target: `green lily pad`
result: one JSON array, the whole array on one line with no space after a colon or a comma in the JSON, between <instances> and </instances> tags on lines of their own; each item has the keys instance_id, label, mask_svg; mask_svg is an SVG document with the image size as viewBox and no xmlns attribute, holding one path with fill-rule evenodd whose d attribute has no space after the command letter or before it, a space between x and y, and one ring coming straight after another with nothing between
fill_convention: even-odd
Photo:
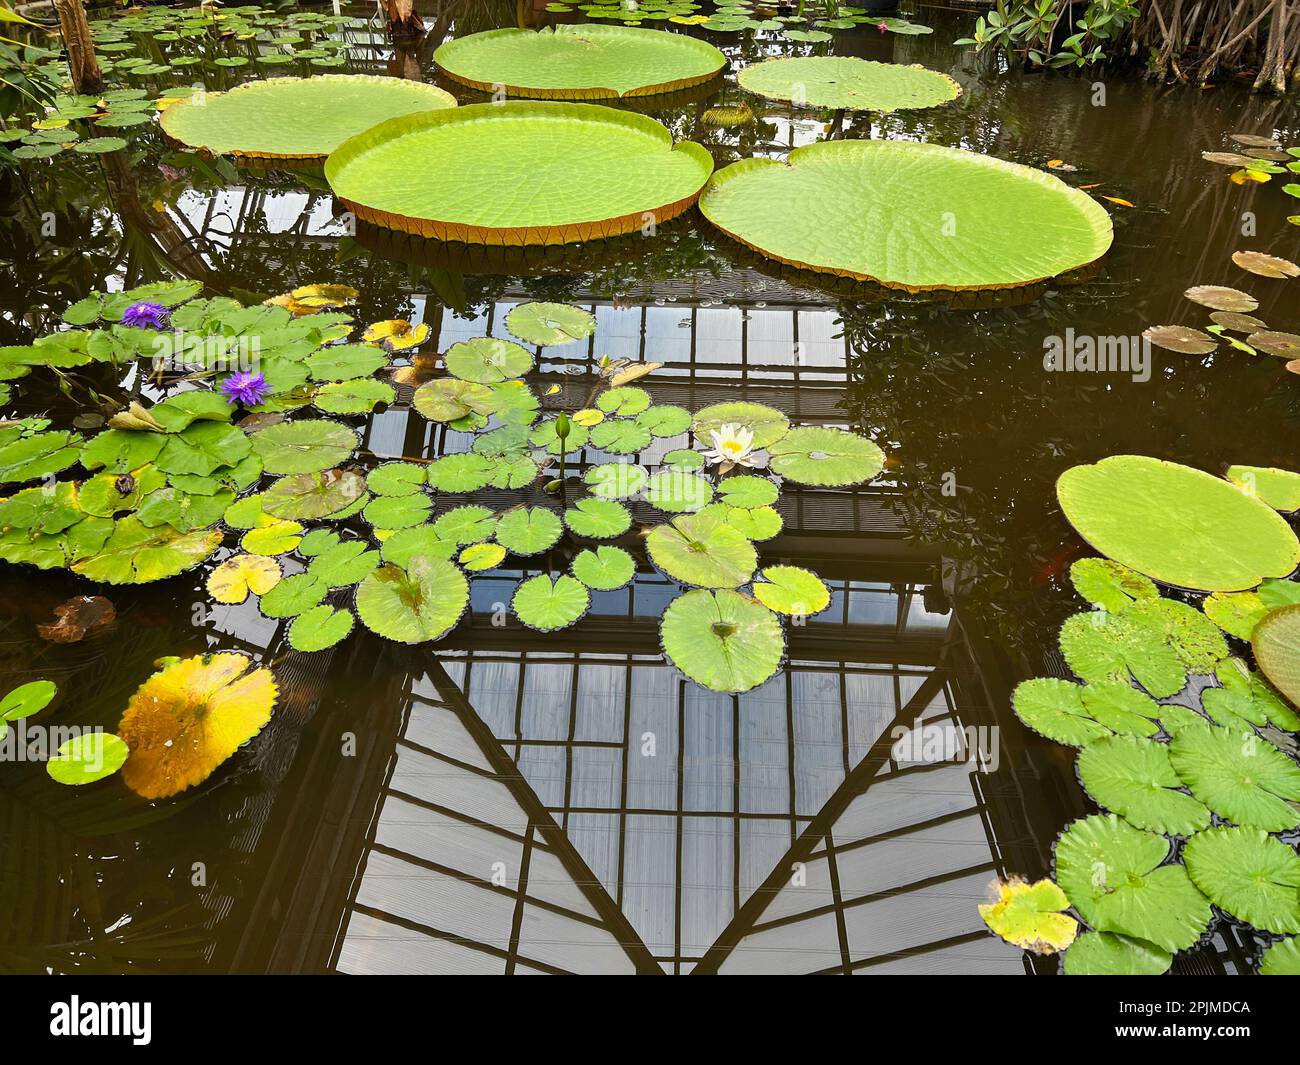
<instances>
[{"instance_id":1,"label":"green lily pad","mask_svg":"<svg viewBox=\"0 0 1300 1065\"><path fill-rule=\"evenodd\" d=\"M67 431L50 431L26 436L0 447L0 483L20 483L46 477L62 471L77 462L80 452L80 436Z\"/></svg>"},{"instance_id":2,"label":"green lily pad","mask_svg":"<svg viewBox=\"0 0 1300 1065\"><path fill-rule=\"evenodd\" d=\"M1131 937L1101 932L1087 932L1076 940L1064 957L1063 971L1066 976L1156 976L1166 973L1172 964L1172 955L1159 947Z\"/></svg>"},{"instance_id":3,"label":"green lily pad","mask_svg":"<svg viewBox=\"0 0 1300 1065\"><path fill-rule=\"evenodd\" d=\"M698 204L703 215L724 233L779 262L913 291L984 289L1020 286L1046 280L1100 259L1110 247L1113 227L1105 209L1088 195L1045 172L978 153L910 140L827 140L795 148L784 162L768 158L741 159L716 174ZM799 225L791 225L791 208L799 204ZM1041 238L1047 229L1054 235L1049 242Z\"/></svg>"},{"instance_id":4,"label":"green lily pad","mask_svg":"<svg viewBox=\"0 0 1300 1065\"><path fill-rule=\"evenodd\" d=\"M609 389L601 394L597 400L597 408L608 415L623 417L632 417L640 414L651 407L651 395L643 389L632 386L623 386Z\"/></svg>"},{"instance_id":5,"label":"green lily pad","mask_svg":"<svg viewBox=\"0 0 1300 1065\"><path fill-rule=\"evenodd\" d=\"M611 591L624 587L635 577L636 569L635 561L629 553L617 547L603 545L592 549L584 549L575 556L571 565L572 576L594 590Z\"/></svg>"},{"instance_id":6,"label":"green lily pad","mask_svg":"<svg viewBox=\"0 0 1300 1065\"><path fill-rule=\"evenodd\" d=\"M658 509L672 513L698 512L712 500L714 491L712 485L702 477L694 473L673 469L653 474L645 483L644 496L647 502Z\"/></svg>"},{"instance_id":7,"label":"green lily pad","mask_svg":"<svg viewBox=\"0 0 1300 1065\"><path fill-rule=\"evenodd\" d=\"M631 527L632 517L626 507L616 501L597 498L584 498L576 502L574 506L565 512L564 521L575 534L595 539L612 539L625 533Z\"/></svg>"},{"instance_id":8,"label":"green lily pad","mask_svg":"<svg viewBox=\"0 0 1300 1065\"><path fill-rule=\"evenodd\" d=\"M228 424L207 420L194 422L177 434L170 435L154 462L158 469L170 474L188 474L208 476L223 467L233 466L245 458L253 448L252 442L241 430Z\"/></svg>"},{"instance_id":9,"label":"green lily pad","mask_svg":"<svg viewBox=\"0 0 1300 1065\"><path fill-rule=\"evenodd\" d=\"M117 772L125 763L130 752L126 743L117 735L98 731L72 737L61 744L56 754L47 759L46 768L49 776L61 784L78 786L96 782Z\"/></svg>"},{"instance_id":10,"label":"green lily pad","mask_svg":"<svg viewBox=\"0 0 1300 1065\"><path fill-rule=\"evenodd\" d=\"M312 395L312 405L324 412L338 414L363 414L372 412L377 406L392 403L395 398L395 390L385 382L371 379L361 378L322 385Z\"/></svg>"},{"instance_id":11,"label":"green lily pad","mask_svg":"<svg viewBox=\"0 0 1300 1065\"><path fill-rule=\"evenodd\" d=\"M493 537L496 530L497 520L490 509L476 505L467 505L451 509L439 517L433 524L433 528L439 538L463 545L485 541Z\"/></svg>"},{"instance_id":12,"label":"green lily pad","mask_svg":"<svg viewBox=\"0 0 1300 1065\"><path fill-rule=\"evenodd\" d=\"M462 546L454 540L441 537L432 524L427 524L399 530L382 542L381 555L383 562L406 568L415 557L425 556L445 560L455 559Z\"/></svg>"},{"instance_id":13,"label":"green lily pad","mask_svg":"<svg viewBox=\"0 0 1300 1065\"><path fill-rule=\"evenodd\" d=\"M635 415L635 422L651 433L653 437L666 439L686 433L690 428L692 418L690 413L686 408L663 404L655 404Z\"/></svg>"},{"instance_id":14,"label":"green lily pad","mask_svg":"<svg viewBox=\"0 0 1300 1065\"><path fill-rule=\"evenodd\" d=\"M320 605L298 615L289 627L287 637L291 647L298 652L315 652L337 645L350 634L354 626L355 618L351 611L336 609L328 605Z\"/></svg>"},{"instance_id":15,"label":"green lily pad","mask_svg":"<svg viewBox=\"0 0 1300 1065\"><path fill-rule=\"evenodd\" d=\"M513 335L524 341L543 347L560 346L581 340L593 334L596 329L596 320L591 314L579 308L565 304L546 302L530 302L515 307L506 316L506 328Z\"/></svg>"},{"instance_id":16,"label":"green lily pad","mask_svg":"<svg viewBox=\"0 0 1300 1065\"><path fill-rule=\"evenodd\" d=\"M1295 706L1300 706L1300 605L1290 605L1270 612L1256 626L1252 636L1252 644L1257 664L1270 683Z\"/></svg>"},{"instance_id":17,"label":"green lily pad","mask_svg":"<svg viewBox=\"0 0 1300 1065\"><path fill-rule=\"evenodd\" d=\"M1111 730L1093 718L1083 706L1081 687L1068 681L1054 678L1034 678L1023 682L1017 686L1012 695L1013 708L1017 716L1029 728L1047 738L1069 746L1082 747L1091 742L1112 735Z\"/></svg>"},{"instance_id":18,"label":"green lily pad","mask_svg":"<svg viewBox=\"0 0 1300 1065\"><path fill-rule=\"evenodd\" d=\"M883 112L934 107L955 100L961 93L959 84L946 75L920 66L877 62L846 56L810 56L779 58L745 66L738 74L740 87L770 99L793 102L797 106Z\"/></svg>"},{"instance_id":19,"label":"green lily pad","mask_svg":"<svg viewBox=\"0 0 1300 1065\"><path fill-rule=\"evenodd\" d=\"M485 384L495 384L521 377L532 369L534 364L533 356L523 347L515 343L495 338L484 337L456 343L446 353L445 364L449 373L461 380Z\"/></svg>"},{"instance_id":20,"label":"green lily pad","mask_svg":"<svg viewBox=\"0 0 1300 1065\"><path fill-rule=\"evenodd\" d=\"M646 546L651 561L672 578L684 584L708 588L736 588L750 581L757 562L757 555L752 543L724 521L712 515L688 514L676 518L672 523L655 527L646 537Z\"/></svg>"},{"instance_id":21,"label":"green lily pad","mask_svg":"<svg viewBox=\"0 0 1300 1065\"><path fill-rule=\"evenodd\" d=\"M400 496L376 496L365 507L363 513L364 519L377 529L394 530L407 528L419 525L426 521L433 505L429 497L421 493Z\"/></svg>"},{"instance_id":22,"label":"green lily pad","mask_svg":"<svg viewBox=\"0 0 1300 1065\"><path fill-rule=\"evenodd\" d=\"M545 507L525 507L505 513L496 523L495 537L498 543L512 553L521 556L529 556L542 553L554 545L563 534L563 523L558 515Z\"/></svg>"},{"instance_id":23,"label":"green lily pad","mask_svg":"<svg viewBox=\"0 0 1300 1065\"><path fill-rule=\"evenodd\" d=\"M765 567L760 573L765 580L752 584L754 597L765 606L779 614L801 617L816 615L827 608L830 603L830 592L818 576L807 569L785 565Z\"/></svg>"},{"instance_id":24,"label":"green lily pad","mask_svg":"<svg viewBox=\"0 0 1300 1065\"><path fill-rule=\"evenodd\" d=\"M501 87L512 96L559 99L605 99L673 91L706 82L718 75L727 62L722 52L705 42L689 36L635 28L590 23L578 25L558 24L538 31L510 28L485 31L449 40L433 53L436 65L453 80L490 93Z\"/></svg>"},{"instance_id":25,"label":"green lily pad","mask_svg":"<svg viewBox=\"0 0 1300 1065\"><path fill-rule=\"evenodd\" d=\"M455 99L441 89L418 81L369 75L318 75L308 78L275 78L248 82L226 93L205 93L200 100L183 100L167 108L161 115L162 128L170 137L192 147L208 149L214 153L276 158L317 158L327 156L348 139L397 116L455 107Z\"/></svg>"},{"instance_id":26,"label":"green lily pad","mask_svg":"<svg viewBox=\"0 0 1300 1065\"><path fill-rule=\"evenodd\" d=\"M495 411L497 404L497 395L488 385L451 378L438 378L426 382L416 389L412 399L412 404L418 412L431 421L442 422L454 422L474 414L486 417Z\"/></svg>"},{"instance_id":27,"label":"green lily pad","mask_svg":"<svg viewBox=\"0 0 1300 1065\"><path fill-rule=\"evenodd\" d=\"M797 483L819 486L845 486L869 481L880 473L884 464L884 455L878 446L864 438L840 429L817 427L799 427L792 430L780 440L768 447L772 472Z\"/></svg>"},{"instance_id":28,"label":"green lily pad","mask_svg":"<svg viewBox=\"0 0 1300 1065\"><path fill-rule=\"evenodd\" d=\"M1208 726L1178 730L1171 741L1170 754L1173 767L1195 796L1216 814L1239 825L1273 831L1282 831L1300 826L1300 816L1292 804L1300 800L1300 768L1286 755L1253 733Z\"/></svg>"},{"instance_id":29,"label":"green lily pad","mask_svg":"<svg viewBox=\"0 0 1300 1065\"><path fill-rule=\"evenodd\" d=\"M440 491L459 494L478 490L491 483L496 473L498 462L486 456L470 452L449 455L430 464L427 473L429 485Z\"/></svg>"},{"instance_id":30,"label":"green lily pad","mask_svg":"<svg viewBox=\"0 0 1300 1065\"><path fill-rule=\"evenodd\" d=\"M1070 825L1057 841L1055 849L1056 879L1078 912L1095 930L1117 933L1144 940L1170 952L1187 949L1201 938L1211 920L1211 908L1181 865L1162 865L1170 850L1169 841L1162 836L1134 828L1112 814L1087 817Z\"/></svg>"},{"instance_id":31,"label":"green lily pad","mask_svg":"<svg viewBox=\"0 0 1300 1065\"><path fill-rule=\"evenodd\" d=\"M681 595L670 604L661 621L661 636L665 653L677 669L694 682L713 691L736 693L748 691L772 677L779 668L784 654L784 635L778 618L766 608L733 591L723 589L719 591L694 590Z\"/></svg>"},{"instance_id":32,"label":"green lily pad","mask_svg":"<svg viewBox=\"0 0 1300 1065\"><path fill-rule=\"evenodd\" d=\"M773 507L765 506L748 509L731 506L721 503L713 503L702 509L699 513L706 513L718 516L751 541L761 541L773 538L780 533L783 527L783 518Z\"/></svg>"},{"instance_id":33,"label":"green lily pad","mask_svg":"<svg viewBox=\"0 0 1300 1065\"><path fill-rule=\"evenodd\" d=\"M586 445L589 437L589 431L586 427L570 422L568 434L562 441L558 435L558 418L551 418L538 423L532 430L528 438L533 447L544 448L550 455L559 455L562 451L568 454L572 454Z\"/></svg>"},{"instance_id":34,"label":"green lily pad","mask_svg":"<svg viewBox=\"0 0 1300 1065\"><path fill-rule=\"evenodd\" d=\"M696 412L692 420L692 430L696 438L707 444L711 443L710 434L727 426L736 426L750 431L753 435L753 448L765 449L783 438L790 430L790 421L780 410L760 404L740 401L729 401L708 406Z\"/></svg>"},{"instance_id":35,"label":"green lily pad","mask_svg":"<svg viewBox=\"0 0 1300 1065\"><path fill-rule=\"evenodd\" d=\"M379 123L331 153L324 170L337 198L363 220L436 239L481 244L536 245L601 239L642 230L649 222L662 223L690 208L712 171L712 158L703 147L690 141L675 143L668 129L642 114L587 104L515 101L472 105L439 112L431 111ZM428 158L455 158L455 167L428 167Z\"/></svg>"},{"instance_id":36,"label":"green lily pad","mask_svg":"<svg viewBox=\"0 0 1300 1065\"><path fill-rule=\"evenodd\" d=\"M240 542L241 547L251 554L258 554L272 556L288 553L298 547L302 539L303 526L295 521L273 519L268 516L263 518L263 523L245 533Z\"/></svg>"},{"instance_id":37,"label":"green lily pad","mask_svg":"<svg viewBox=\"0 0 1300 1065\"><path fill-rule=\"evenodd\" d=\"M1293 937L1275 942L1266 949L1261 959L1259 975L1300 975L1300 941Z\"/></svg>"},{"instance_id":38,"label":"green lily pad","mask_svg":"<svg viewBox=\"0 0 1300 1065\"><path fill-rule=\"evenodd\" d=\"M465 569L471 571L480 571L491 570L500 564L505 558L507 554L506 548L498 544L486 543L476 543L468 546L461 550L458 557L459 564Z\"/></svg>"},{"instance_id":39,"label":"green lily pad","mask_svg":"<svg viewBox=\"0 0 1300 1065\"><path fill-rule=\"evenodd\" d=\"M335 467L350 458L357 446L357 437L353 431L336 422L325 420L301 420L283 422L258 431L250 437L253 449L263 461L265 472L272 474L314 473Z\"/></svg>"},{"instance_id":40,"label":"green lily pad","mask_svg":"<svg viewBox=\"0 0 1300 1065\"><path fill-rule=\"evenodd\" d=\"M380 564L380 552L366 547L366 543L360 540L348 540L326 548L314 557L306 572L312 577L323 582L330 589L348 587L359 583L372 573Z\"/></svg>"},{"instance_id":41,"label":"green lily pad","mask_svg":"<svg viewBox=\"0 0 1300 1065\"><path fill-rule=\"evenodd\" d=\"M366 487L366 478L352 470L330 469L313 473L294 474L283 477L271 484L262 495L262 511L276 518L299 521L312 520L336 513L362 496Z\"/></svg>"},{"instance_id":42,"label":"green lily pad","mask_svg":"<svg viewBox=\"0 0 1300 1065\"><path fill-rule=\"evenodd\" d=\"M385 496L409 495L419 492L425 483L428 473L425 467L419 464L410 462L388 462L374 468L365 478L365 487L376 495Z\"/></svg>"},{"instance_id":43,"label":"green lily pad","mask_svg":"<svg viewBox=\"0 0 1300 1065\"><path fill-rule=\"evenodd\" d=\"M1276 468L1235 465L1228 468L1224 476L1230 481L1276 510L1286 513L1293 513L1300 509L1300 473Z\"/></svg>"},{"instance_id":44,"label":"green lily pad","mask_svg":"<svg viewBox=\"0 0 1300 1065\"><path fill-rule=\"evenodd\" d=\"M152 582L177 575L196 566L209 557L221 544L224 535L218 530L209 530L180 533L166 526L151 529L143 525L137 517L129 516L117 522L112 533L97 554L74 563L73 570L88 579L111 584L132 584Z\"/></svg>"},{"instance_id":45,"label":"green lily pad","mask_svg":"<svg viewBox=\"0 0 1300 1065\"><path fill-rule=\"evenodd\" d=\"M1101 608L1112 613L1122 612L1136 599L1158 598L1159 591L1150 579L1108 559L1098 558L1085 558L1075 561L1070 568L1070 579L1079 595Z\"/></svg>"},{"instance_id":46,"label":"green lily pad","mask_svg":"<svg viewBox=\"0 0 1300 1065\"><path fill-rule=\"evenodd\" d=\"M1265 578L1288 576L1300 561L1300 542L1285 520L1267 505L1242 493L1233 485L1200 470L1143 456L1121 455L1067 470L1057 481L1057 495L1065 515L1084 538L1101 553L1164 584L1207 591L1238 591L1252 588Z\"/></svg>"},{"instance_id":47,"label":"green lily pad","mask_svg":"<svg viewBox=\"0 0 1300 1065\"><path fill-rule=\"evenodd\" d=\"M388 365L388 357L382 349L371 345L359 344L344 344L325 347L309 356L304 363L312 380L318 382L338 382L367 377Z\"/></svg>"},{"instance_id":48,"label":"green lily pad","mask_svg":"<svg viewBox=\"0 0 1300 1065\"><path fill-rule=\"evenodd\" d=\"M329 590L328 584L309 573L298 573L284 578L259 598L258 608L266 617L277 618L296 617L321 604Z\"/></svg>"},{"instance_id":49,"label":"green lily pad","mask_svg":"<svg viewBox=\"0 0 1300 1065\"><path fill-rule=\"evenodd\" d=\"M736 475L722 479L717 488L717 493L721 502L731 506L747 510L770 505L776 502L779 492L777 485L765 478L752 475Z\"/></svg>"},{"instance_id":50,"label":"green lily pad","mask_svg":"<svg viewBox=\"0 0 1300 1065\"><path fill-rule=\"evenodd\" d=\"M590 441L593 446L611 454L623 455L636 453L650 446L653 438L650 429L635 420L624 418L608 419L590 430Z\"/></svg>"},{"instance_id":51,"label":"green lily pad","mask_svg":"<svg viewBox=\"0 0 1300 1065\"><path fill-rule=\"evenodd\" d=\"M705 459L702 453L689 449L676 449L664 454L663 460L663 466L688 471L697 471L705 466Z\"/></svg>"},{"instance_id":52,"label":"green lily pad","mask_svg":"<svg viewBox=\"0 0 1300 1065\"><path fill-rule=\"evenodd\" d=\"M1249 641L1257 624L1270 611L1256 592L1242 592L1228 593L1216 592L1206 597L1202 604L1202 608L1207 617L1223 631L1242 640Z\"/></svg>"},{"instance_id":53,"label":"green lily pad","mask_svg":"<svg viewBox=\"0 0 1300 1065\"><path fill-rule=\"evenodd\" d=\"M631 498L640 494L645 487L649 476L643 467L630 463L614 462L589 467L584 475L584 482L594 496L604 499L619 500Z\"/></svg>"},{"instance_id":54,"label":"green lily pad","mask_svg":"<svg viewBox=\"0 0 1300 1065\"><path fill-rule=\"evenodd\" d=\"M468 606L469 598L468 582L463 572L449 560L417 555L411 559L406 570L394 565L385 565L365 579L356 591L356 612L363 624L381 637L402 643L413 644L441 639L456 626Z\"/></svg>"},{"instance_id":55,"label":"green lily pad","mask_svg":"<svg viewBox=\"0 0 1300 1065\"><path fill-rule=\"evenodd\" d=\"M1119 814L1136 827L1169 835L1187 836L1210 825L1210 811L1196 799L1179 790L1184 784L1171 764L1169 749L1165 744L1133 736L1118 735L1094 740L1080 754L1077 762L1080 779L1088 793L1103 807Z\"/></svg>"},{"instance_id":56,"label":"green lily pad","mask_svg":"<svg viewBox=\"0 0 1300 1065\"><path fill-rule=\"evenodd\" d=\"M1258 829L1219 827L1199 833L1188 840L1183 853L1188 872L1198 888L1225 912L1260 929L1277 933L1300 933L1300 859L1292 848Z\"/></svg>"},{"instance_id":57,"label":"green lily pad","mask_svg":"<svg viewBox=\"0 0 1300 1065\"><path fill-rule=\"evenodd\" d=\"M0 700L0 721L9 722L32 716L47 706L57 692L57 687L52 681L38 680L23 684L13 689Z\"/></svg>"},{"instance_id":58,"label":"green lily pad","mask_svg":"<svg viewBox=\"0 0 1300 1065\"><path fill-rule=\"evenodd\" d=\"M554 579L543 573L523 581L514 594L511 607L524 625L541 632L554 631L572 626L585 615L590 606L590 595L586 586L572 576L562 575Z\"/></svg>"},{"instance_id":59,"label":"green lily pad","mask_svg":"<svg viewBox=\"0 0 1300 1065\"><path fill-rule=\"evenodd\" d=\"M80 462L86 469L91 470L102 468L111 473L125 473L153 462L168 440L163 434L157 433L108 429L96 435L81 449Z\"/></svg>"}]
</instances>

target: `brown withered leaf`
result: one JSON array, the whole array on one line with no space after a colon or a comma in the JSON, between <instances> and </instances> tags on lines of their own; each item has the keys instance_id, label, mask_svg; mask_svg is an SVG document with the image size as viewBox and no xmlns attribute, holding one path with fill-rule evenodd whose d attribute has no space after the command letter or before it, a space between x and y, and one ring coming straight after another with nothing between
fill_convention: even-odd
<instances>
[{"instance_id":1,"label":"brown withered leaf","mask_svg":"<svg viewBox=\"0 0 1300 1065\"><path fill-rule=\"evenodd\" d=\"M37 630L42 639L55 643L74 643L102 632L116 620L116 609L109 599L101 596L76 596L55 607L56 621L38 625Z\"/></svg>"}]
</instances>

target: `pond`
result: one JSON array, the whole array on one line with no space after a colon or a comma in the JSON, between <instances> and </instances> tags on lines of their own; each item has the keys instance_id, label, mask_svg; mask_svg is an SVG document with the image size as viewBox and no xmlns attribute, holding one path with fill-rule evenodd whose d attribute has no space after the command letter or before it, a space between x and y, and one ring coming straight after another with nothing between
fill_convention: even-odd
<instances>
[{"instance_id":1,"label":"pond","mask_svg":"<svg viewBox=\"0 0 1300 1065\"><path fill-rule=\"evenodd\" d=\"M0 170L0 343L16 349L63 328L65 308L146 285L199 333L198 295L217 319L289 291L272 331L323 322L305 350L348 336L348 360L381 352L378 393L338 387L372 370L312 375L336 383L337 404L295 414L301 397L247 424L266 479L347 469L240 523L224 508L189 527L219 530L189 568L134 548L88 572L0 563L4 691L41 678L57 685L54 701L10 732L98 727L149 744L149 705L181 693L196 720L218 712L220 684L158 661L237 652L247 691L179 768L169 755L80 787L59 786L32 750L10 745L0 770L0 969L21 972L777 973L1057 973L1060 954L1025 951L991 934L979 910L999 880L1070 880L1055 844L1067 824L1125 804L1080 785L1074 747L1029 730L1011 692L1027 678L1087 676L1057 645L1062 622L1084 608L1070 565L1099 551L1158 580L1203 623L1197 591L1237 592L1295 568L1261 569L1248 584L1189 583L1131 561L1057 501L1061 474L1115 455L1149 456L1216 474L1231 464L1293 468L1300 418L1296 376L1227 329L1200 355L1141 342L1149 326L1212 324L1184 291L1198 284L1248 290L1251 316L1281 332L1300 325L1294 279L1239 269L1235 251L1295 256L1295 199L1201 156L1242 150L1243 132L1286 147L1300 141L1295 100L1251 93L1248 79L1169 88L1121 72L1029 73L999 68L963 45L976 9L924 7L882 13L933 29L919 34L863 20L794 39L776 21L730 29L648 19L644 26L710 43L727 57L725 74L668 92L599 102L702 146L704 172L818 143L921 142L998 158L1059 178L1114 227L1111 249L1002 290L914 291L784 264L761 248L814 230L834 258L865 224L811 185L775 201L762 239L732 240L693 206L604 238L537 247L434 240L378 222L357 198L437 182L500 218L566 165L581 170L591 199L620 203L661 160L582 157L584 132L547 130L556 151L498 161L493 144L406 165L382 144L344 166L200 154L168 136L138 100L175 99L277 76L367 74L431 85L491 117L494 95L438 69L435 47L490 29L594 22L575 7L495 2L422 4L423 42L395 48L371 7L290 7L250 19L262 35L110 25L109 11L89 12L103 58L117 116L93 134L127 142L18 159ZM882 113L802 106L742 89L737 74L768 58L809 55L920 65L953 78L961 95L939 106ZM96 436L115 409L168 396L142 368L73 358L8 382L5 413ZM1086 927L1155 943L1157 971L1253 973L1265 944L1296 928L1205 902L1191 937L1107 923L1096 904L1069 899ZM739 509L780 513L775 534L712 533L684 450L717 447L736 429L784 475L783 490L734 485ZM272 611L214 596L209 577L241 545L284 577ZM592 544L554 519L582 497L607 505L580 508L635 576L581 581L575 552ZM543 414L518 484L507 468L527 447L481 448L485 426L506 426L513 377ZM354 581L298 579L344 534L369 553L352 629L321 601L347 610ZM1001 188L984 244L995 248L1037 208L1031 184ZM635 503L641 489L584 492L629 454L671 481ZM1229 627L1232 644L1155 697L1194 708L1204 676L1250 647ZM1253 723L1284 757L1273 802L1291 799L1294 745L1281 712ZM348 427L340 457L312 464L329 439L261 436L317 418ZM252 488L197 441L169 477L230 476L230 495ZM839 433L767 444L755 408ZM439 560L401 542L449 515L461 538ZM1122 365L1048 364L1045 355L1087 344L1126 355ZM125 499L157 452L98 477ZM1257 825L1190 789L1205 824ZM282 525L345 510L314 543ZM1180 543L1181 506L1200 482L1170 490L1169 543ZM985 177L955 168L941 182L956 200ZM385 346L361 344L367 324L401 322ZM764 603L729 592L765 567ZM162 570L158 582L122 583L113 565ZM1049 219L1025 256L1066 243ZM216 415L171 409L186 425L228 429ZM686 416L722 404L758 405L710 421ZM823 472L846 437L849 456L843 477ZM467 585L438 615L439 580ZM1119 829L1162 840L1138 814ZM691 596L723 618L685 616ZM764 194L735 193L737 218ZM92 328L110 300L71 324ZM106 520L143 504L107 503Z\"/></svg>"}]
</instances>

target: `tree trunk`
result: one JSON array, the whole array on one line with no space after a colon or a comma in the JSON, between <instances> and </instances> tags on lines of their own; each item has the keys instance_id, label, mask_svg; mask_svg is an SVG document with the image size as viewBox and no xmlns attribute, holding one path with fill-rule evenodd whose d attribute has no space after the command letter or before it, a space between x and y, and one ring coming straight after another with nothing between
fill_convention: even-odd
<instances>
[{"instance_id":1,"label":"tree trunk","mask_svg":"<svg viewBox=\"0 0 1300 1065\"><path fill-rule=\"evenodd\" d=\"M92 38L82 0L53 0L58 14L74 88L77 93L98 93L103 87L103 77L95 55Z\"/></svg>"},{"instance_id":2,"label":"tree trunk","mask_svg":"<svg viewBox=\"0 0 1300 1065\"><path fill-rule=\"evenodd\" d=\"M414 0L381 0L381 5L388 21L390 35L394 38L415 36L424 33L424 22L414 10Z\"/></svg>"}]
</instances>

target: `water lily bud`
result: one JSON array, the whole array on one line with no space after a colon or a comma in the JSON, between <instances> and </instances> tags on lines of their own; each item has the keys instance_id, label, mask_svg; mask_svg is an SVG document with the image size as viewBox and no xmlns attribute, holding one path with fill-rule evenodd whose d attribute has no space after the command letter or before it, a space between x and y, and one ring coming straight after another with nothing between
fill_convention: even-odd
<instances>
[{"instance_id":1,"label":"water lily bud","mask_svg":"<svg viewBox=\"0 0 1300 1065\"><path fill-rule=\"evenodd\" d=\"M561 412L556 419L555 431L557 437L561 440L566 439L569 434L571 426L570 420L565 412Z\"/></svg>"}]
</instances>

